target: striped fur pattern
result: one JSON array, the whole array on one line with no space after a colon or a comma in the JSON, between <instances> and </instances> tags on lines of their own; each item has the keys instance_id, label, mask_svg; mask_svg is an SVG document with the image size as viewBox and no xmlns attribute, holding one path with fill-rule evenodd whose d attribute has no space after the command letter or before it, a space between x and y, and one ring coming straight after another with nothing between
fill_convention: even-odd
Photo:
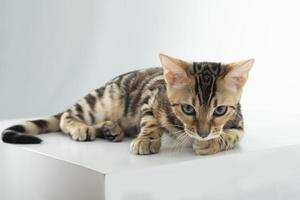
<instances>
[{"instance_id":1,"label":"striped fur pattern","mask_svg":"<svg viewBox=\"0 0 300 200\"><path fill-rule=\"evenodd\" d=\"M161 62L163 67L134 71L118 76L103 86L91 92L66 111L46 119L29 121L10 127L3 131L2 138L4 142L13 143L40 143L41 141L36 135L43 133L61 131L77 141L91 141L99 137L115 142L120 142L126 136L134 137L130 149L134 154L145 155L160 152L162 134L168 134L175 138L189 138L193 140L193 148L197 154L210 154L233 148L241 138L243 131L243 120L239 102L243 86L247 78L248 71L253 64L252 60L229 64L205 62L198 62L190 63L164 55L160 55ZM226 111L223 115L224 110L226 106Z\"/></svg>"}]
</instances>

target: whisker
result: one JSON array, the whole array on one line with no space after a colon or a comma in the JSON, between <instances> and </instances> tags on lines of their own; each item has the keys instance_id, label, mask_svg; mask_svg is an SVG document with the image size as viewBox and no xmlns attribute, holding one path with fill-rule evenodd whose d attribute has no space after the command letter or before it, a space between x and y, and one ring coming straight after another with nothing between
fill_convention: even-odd
<instances>
[{"instance_id":1,"label":"whisker","mask_svg":"<svg viewBox=\"0 0 300 200\"><path fill-rule=\"evenodd\" d=\"M187 138L187 137L185 134L181 136L180 140L178 140L176 147L176 149L174 150L179 151L181 152L185 146Z\"/></svg>"},{"instance_id":2,"label":"whisker","mask_svg":"<svg viewBox=\"0 0 300 200\"><path fill-rule=\"evenodd\" d=\"M176 139L174 143L172 143L171 147L170 145L170 150L173 151L179 151L183 150L183 149L186 145L188 142L190 137L185 133L187 132L182 131L178 131L175 139Z\"/></svg>"},{"instance_id":3,"label":"whisker","mask_svg":"<svg viewBox=\"0 0 300 200\"><path fill-rule=\"evenodd\" d=\"M180 145L182 140L183 140L183 137L185 133L184 131L175 131L177 132L172 132L172 134L167 136L169 136L169 138L163 138L167 140L163 140L163 145L167 146L168 147L167 149L171 151L177 150L179 145Z\"/></svg>"}]
</instances>

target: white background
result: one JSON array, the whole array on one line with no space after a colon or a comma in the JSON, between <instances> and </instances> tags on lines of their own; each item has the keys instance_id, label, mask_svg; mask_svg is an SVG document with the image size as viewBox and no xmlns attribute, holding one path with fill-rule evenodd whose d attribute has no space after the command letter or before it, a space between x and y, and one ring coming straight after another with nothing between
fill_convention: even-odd
<instances>
[{"instance_id":1,"label":"white background","mask_svg":"<svg viewBox=\"0 0 300 200\"><path fill-rule=\"evenodd\" d=\"M300 4L296 1L286 0L282 1L236 0L153 0L149 1L135 0L97 0L93 1L57 0L0 0L0 119L42 116L59 112L71 105L88 92L117 75L130 70L154 66L159 66L158 54L162 52L182 59L202 61L204 60L228 62L255 57L256 63L250 75L243 98L243 107L247 109L258 109L294 112L300 112L298 105L300 101L299 89L300 77L299 55L300 41Z\"/></svg>"}]
</instances>

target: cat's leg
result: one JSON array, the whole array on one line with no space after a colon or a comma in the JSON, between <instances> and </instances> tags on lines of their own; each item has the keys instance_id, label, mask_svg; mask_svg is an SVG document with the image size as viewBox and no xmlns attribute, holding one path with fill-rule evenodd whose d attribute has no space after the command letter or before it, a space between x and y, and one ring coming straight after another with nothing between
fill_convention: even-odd
<instances>
[{"instance_id":1,"label":"cat's leg","mask_svg":"<svg viewBox=\"0 0 300 200\"><path fill-rule=\"evenodd\" d=\"M86 141L95 140L96 138L96 129L91 125L86 124L85 122L79 119L74 116L72 116L70 112L65 112L61 117L60 123L60 127L63 132L68 135L70 135L73 140L82 141Z\"/></svg>"},{"instance_id":2,"label":"cat's leg","mask_svg":"<svg viewBox=\"0 0 300 200\"><path fill-rule=\"evenodd\" d=\"M159 129L158 125L153 123L155 121L154 120L151 122L148 121L141 125L141 130L137 137L131 142L131 144L130 148L132 153L140 155L145 155L157 153L159 152L161 145L161 132Z\"/></svg>"},{"instance_id":3,"label":"cat's leg","mask_svg":"<svg viewBox=\"0 0 300 200\"><path fill-rule=\"evenodd\" d=\"M100 122L95 124L89 125L88 124L73 116L68 112L67 112L62 115L61 120L60 126L63 132L71 136L73 140L82 141L86 141L95 140L97 136L103 138L107 139L114 142L118 142L122 140L124 136L124 133L120 127L116 122L108 121Z\"/></svg>"},{"instance_id":4,"label":"cat's leg","mask_svg":"<svg viewBox=\"0 0 300 200\"><path fill-rule=\"evenodd\" d=\"M193 144L193 148L196 153L200 155L205 155L214 154L218 152L231 149L235 147L236 145L240 140L243 134L243 130L237 129L227 129L222 131L225 132L219 136L221 137L218 138L206 141L201 141L195 140Z\"/></svg>"},{"instance_id":5,"label":"cat's leg","mask_svg":"<svg viewBox=\"0 0 300 200\"><path fill-rule=\"evenodd\" d=\"M130 147L132 153L140 155L145 155L157 153L159 152L161 145L161 138L162 132L160 128L160 125L158 121L154 116L152 108L147 104L144 104L141 109L142 116L140 124L140 132L137 137L131 142L131 146Z\"/></svg>"}]
</instances>

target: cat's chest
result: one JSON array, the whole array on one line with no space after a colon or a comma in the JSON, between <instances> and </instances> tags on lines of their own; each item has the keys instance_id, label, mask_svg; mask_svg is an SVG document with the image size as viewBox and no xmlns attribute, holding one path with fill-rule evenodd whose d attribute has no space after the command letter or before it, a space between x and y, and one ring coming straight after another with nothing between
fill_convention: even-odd
<instances>
[{"instance_id":1,"label":"cat's chest","mask_svg":"<svg viewBox=\"0 0 300 200\"><path fill-rule=\"evenodd\" d=\"M127 116L128 117L123 117L119 122L120 125L126 134L126 135L130 136L134 136L138 134L140 129L139 125L140 123L141 118L139 113L135 113L135 115Z\"/></svg>"}]
</instances>

